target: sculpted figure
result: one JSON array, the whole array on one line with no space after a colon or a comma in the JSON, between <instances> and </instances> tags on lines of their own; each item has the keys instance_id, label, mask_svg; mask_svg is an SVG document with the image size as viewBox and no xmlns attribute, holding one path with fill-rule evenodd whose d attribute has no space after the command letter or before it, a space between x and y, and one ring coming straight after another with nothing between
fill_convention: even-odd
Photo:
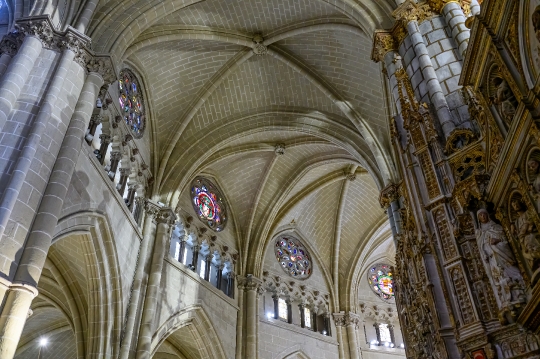
<instances>
[{"instance_id":1,"label":"sculpted figure","mask_svg":"<svg viewBox=\"0 0 540 359\"><path fill-rule=\"evenodd\" d=\"M531 159L527 163L531 179L530 187L532 194L536 201L537 211L540 211L540 164L536 159Z\"/></svg>"},{"instance_id":2,"label":"sculpted figure","mask_svg":"<svg viewBox=\"0 0 540 359\"><path fill-rule=\"evenodd\" d=\"M507 124L510 124L515 114L517 103L516 99L508 84L505 80L500 77L495 77L493 80L493 84L496 88L496 95L493 101L495 105L497 105L499 112Z\"/></svg>"},{"instance_id":3,"label":"sculpted figure","mask_svg":"<svg viewBox=\"0 0 540 359\"><path fill-rule=\"evenodd\" d=\"M540 259L540 243L539 239L540 235L529 212L520 199L513 199L511 202L511 206L518 216L512 227L512 232L518 237L524 257L528 262L533 273L538 267L538 263Z\"/></svg>"},{"instance_id":4,"label":"sculpted figure","mask_svg":"<svg viewBox=\"0 0 540 359\"><path fill-rule=\"evenodd\" d=\"M480 225L476 234L478 247L483 260L486 271L489 274L499 300L501 309L507 309L511 303L525 302L524 286L523 279L519 270L516 266L516 261L503 230L502 226L491 220L488 213L485 209L480 209L477 214Z\"/></svg>"}]
</instances>

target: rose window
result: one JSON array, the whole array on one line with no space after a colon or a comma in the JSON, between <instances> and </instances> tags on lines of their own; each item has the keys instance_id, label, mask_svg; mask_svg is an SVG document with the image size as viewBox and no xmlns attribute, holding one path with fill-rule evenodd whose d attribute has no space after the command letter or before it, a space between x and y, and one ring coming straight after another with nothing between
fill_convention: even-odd
<instances>
[{"instance_id":1,"label":"rose window","mask_svg":"<svg viewBox=\"0 0 540 359\"><path fill-rule=\"evenodd\" d=\"M192 203L195 211L200 219L204 222L212 229L216 231L220 231L224 229L227 219L226 207L225 202L220 190L209 180L198 176L193 182L191 188Z\"/></svg>"},{"instance_id":2,"label":"rose window","mask_svg":"<svg viewBox=\"0 0 540 359\"><path fill-rule=\"evenodd\" d=\"M376 264L368 270L367 278L370 286L375 293L383 299L388 300L394 297L393 282L393 276L390 265L384 264Z\"/></svg>"},{"instance_id":3,"label":"rose window","mask_svg":"<svg viewBox=\"0 0 540 359\"><path fill-rule=\"evenodd\" d=\"M275 243L275 254L277 259L284 271L285 271L291 276L295 278L302 279L308 278L312 272L312 264L310 255L303 245L296 238L289 236L280 236Z\"/></svg>"}]
</instances>

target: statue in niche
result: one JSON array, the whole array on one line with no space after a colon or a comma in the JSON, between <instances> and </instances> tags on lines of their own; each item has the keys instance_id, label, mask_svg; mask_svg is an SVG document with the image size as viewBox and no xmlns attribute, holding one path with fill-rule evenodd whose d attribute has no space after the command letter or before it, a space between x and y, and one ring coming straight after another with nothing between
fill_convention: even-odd
<instances>
[{"instance_id":1,"label":"statue in niche","mask_svg":"<svg viewBox=\"0 0 540 359\"><path fill-rule=\"evenodd\" d=\"M527 209L527 208L520 198L513 198L510 203L512 210L516 213L517 217L511 229L514 234L518 237L523 255L527 261L533 273L538 267L540 256L540 235L533 220L532 215Z\"/></svg>"},{"instance_id":2,"label":"statue in niche","mask_svg":"<svg viewBox=\"0 0 540 359\"><path fill-rule=\"evenodd\" d=\"M537 6L535 10L532 15L532 21L534 30L536 37L536 38L540 43L540 6Z\"/></svg>"},{"instance_id":3,"label":"statue in niche","mask_svg":"<svg viewBox=\"0 0 540 359\"><path fill-rule=\"evenodd\" d=\"M540 213L540 162L535 159L530 159L527 163L528 171L528 175L530 183L530 188L532 196L536 201L536 208Z\"/></svg>"},{"instance_id":4,"label":"statue in niche","mask_svg":"<svg viewBox=\"0 0 540 359\"><path fill-rule=\"evenodd\" d=\"M483 262L487 272L491 279L499 304L501 310L511 310L510 305L525 302L524 284L522 276L519 270L516 266L516 260L508 242L502 226L491 220L488 212L484 209L480 209L477 213L479 224L479 228L476 232L477 242Z\"/></svg>"},{"instance_id":5,"label":"statue in niche","mask_svg":"<svg viewBox=\"0 0 540 359\"><path fill-rule=\"evenodd\" d=\"M497 107L498 111L502 118L506 123L509 126L515 114L517 105L517 101L514 95L507 82L501 76L497 76L492 79L492 83L495 89L495 95L492 100Z\"/></svg>"}]
</instances>

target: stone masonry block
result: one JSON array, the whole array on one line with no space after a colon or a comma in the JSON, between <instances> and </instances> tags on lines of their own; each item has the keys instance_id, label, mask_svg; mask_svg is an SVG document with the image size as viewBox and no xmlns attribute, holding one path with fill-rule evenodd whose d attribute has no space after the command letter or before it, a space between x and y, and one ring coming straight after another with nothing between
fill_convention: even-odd
<instances>
[{"instance_id":1,"label":"stone masonry block","mask_svg":"<svg viewBox=\"0 0 540 359\"><path fill-rule=\"evenodd\" d=\"M440 16L432 19L431 22L433 29L441 29L445 27L446 23L444 18Z\"/></svg>"},{"instance_id":2,"label":"stone masonry block","mask_svg":"<svg viewBox=\"0 0 540 359\"><path fill-rule=\"evenodd\" d=\"M440 42L436 42L428 46L427 47L429 56L432 58L444 51L441 48Z\"/></svg>"},{"instance_id":3,"label":"stone masonry block","mask_svg":"<svg viewBox=\"0 0 540 359\"><path fill-rule=\"evenodd\" d=\"M452 40L450 39L444 39L440 41L439 42L444 52L445 51L450 50L454 48L456 48L455 47Z\"/></svg>"},{"instance_id":4,"label":"stone masonry block","mask_svg":"<svg viewBox=\"0 0 540 359\"><path fill-rule=\"evenodd\" d=\"M458 84L459 80L459 76L455 76L451 78L450 78L447 80L445 82L447 86L450 93L455 91L459 89L460 87Z\"/></svg>"},{"instance_id":5,"label":"stone masonry block","mask_svg":"<svg viewBox=\"0 0 540 359\"><path fill-rule=\"evenodd\" d=\"M432 25L430 21L425 21L419 25L420 32L424 35L433 30L433 29Z\"/></svg>"},{"instance_id":6,"label":"stone masonry block","mask_svg":"<svg viewBox=\"0 0 540 359\"><path fill-rule=\"evenodd\" d=\"M461 62L457 61L450 64L449 65L451 71L453 75L460 75L462 70L462 66Z\"/></svg>"},{"instance_id":7,"label":"stone masonry block","mask_svg":"<svg viewBox=\"0 0 540 359\"><path fill-rule=\"evenodd\" d=\"M436 70L437 78L438 78L440 82L442 82L451 77L452 77L452 74L448 65L445 65Z\"/></svg>"},{"instance_id":8,"label":"stone masonry block","mask_svg":"<svg viewBox=\"0 0 540 359\"><path fill-rule=\"evenodd\" d=\"M444 30L443 29L439 29L427 34L427 38L428 37L430 43L433 43L441 40L447 38L447 36Z\"/></svg>"},{"instance_id":9,"label":"stone masonry block","mask_svg":"<svg viewBox=\"0 0 540 359\"><path fill-rule=\"evenodd\" d=\"M453 62L457 61L457 60L453 52L454 51L446 51L436 56L436 59L439 66L443 66Z\"/></svg>"}]
</instances>

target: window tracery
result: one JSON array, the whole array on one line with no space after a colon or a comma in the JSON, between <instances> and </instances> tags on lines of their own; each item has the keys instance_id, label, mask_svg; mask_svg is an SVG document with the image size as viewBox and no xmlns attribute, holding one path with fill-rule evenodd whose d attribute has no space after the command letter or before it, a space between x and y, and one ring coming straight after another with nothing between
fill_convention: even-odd
<instances>
[{"instance_id":1,"label":"window tracery","mask_svg":"<svg viewBox=\"0 0 540 359\"><path fill-rule=\"evenodd\" d=\"M224 198L217 186L207 179L202 177L198 177L192 182L191 189L192 203L195 211L200 220L206 223L213 231L221 231L224 229L227 222L227 210Z\"/></svg>"},{"instance_id":2,"label":"window tracery","mask_svg":"<svg viewBox=\"0 0 540 359\"><path fill-rule=\"evenodd\" d=\"M368 282L372 290L380 297L385 300L389 300L394 297L393 282L393 275L390 266L386 264L378 263L380 264L376 264L369 269L367 276Z\"/></svg>"},{"instance_id":3,"label":"window tracery","mask_svg":"<svg viewBox=\"0 0 540 359\"><path fill-rule=\"evenodd\" d=\"M124 120L136 138L141 138L143 135L145 127L145 111L144 100L142 94L142 89L139 85L139 82L134 74L129 69L123 69L120 74L120 78L118 82L119 90L119 102L123 115Z\"/></svg>"},{"instance_id":4,"label":"window tracery","mask_svg":"<svg viewBox=\"0 0 540 359\"><path fill-rule=\"evenodd\" d=\"M276 258L281 265L282 269L294 278L305 279L311 275L312 271L312 265L311 258L306 248L302 245L300 241L292 236L287 235L285 236L280 236L275 243L275 252Z\"/></svg>"}]
</instances>

